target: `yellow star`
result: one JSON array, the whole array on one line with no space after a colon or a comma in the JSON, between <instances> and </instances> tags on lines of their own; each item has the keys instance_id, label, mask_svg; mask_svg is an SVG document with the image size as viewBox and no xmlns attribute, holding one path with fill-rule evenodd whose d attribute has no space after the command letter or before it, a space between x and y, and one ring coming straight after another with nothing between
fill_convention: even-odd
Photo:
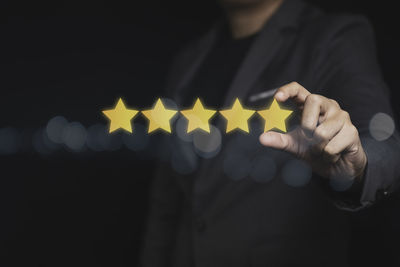
<instances>
[{"instance_id":1,"label":"yellow star","mask_svg":"<svg viewBox=\"0 0 400 267\"><path fill-rule=\"evenodd\" d=\"M139 112L137 110L127 109L121 98L120 97L114 109L104 110L101 112L107 116L110 121L110 125L109 132L110 133L120 128L132 133L131 119Z\"/></svg>"},{"instance_id":2,"label":"yellow star","mask_svg":"<svg viewBox=\"0 0 400 267\"><path fill-rule=\"evenodd\" d=\"M188 119L188 126L187 133L189 133L196 129L201 129L209 133L210 133L209 120L216 112L215 110L205 109L201 102L199 98L198 97L192 109L184 110L180 112Z\"/></svg>"},{"instance_id":3,"label":"yellow star","mask_svg":"<svg viewBox=\"0 0 400 267\"><path fill-rule=\"evenodd\" d=\"M166 109L161 100L162 99L158 99L156 103L153 108L153 109L142 111L145 117L149 120L149 124L148 133L152 132L158 129L162 129L168 132L169 133L171 133L170 123L170 119L177 113L177 111L168 109Z\"/></svg>"},{"instance_id":4,"label":"yellow star","mask_svg":"<svg viewBox=\"0 0 400 267\"><path fill-rule=\"evenodd\" d=\"M226 133L238 128L248 133L249 133L248 123L248 119L256 112L254 110L244 109L241 104L239 100L240 99L236 99L231 109L230 109L219 111L227 120L227 126Z\"/></svg>"},{"instance_id":5,"label":"yellow star","mask_svg":"<svg viewBox=\"0 0 400 267\"><path fill-rule=\"evenodd\" d=\"M266 132L274 128L278 129L284 132L287 132L286 127L285 121L293 111L289 110L281 109L278 103L275 98L274 98L272 103L268 109L257 111L264 119L266 121L265 125L264 132Z\"/></svg>"}]
</instances>

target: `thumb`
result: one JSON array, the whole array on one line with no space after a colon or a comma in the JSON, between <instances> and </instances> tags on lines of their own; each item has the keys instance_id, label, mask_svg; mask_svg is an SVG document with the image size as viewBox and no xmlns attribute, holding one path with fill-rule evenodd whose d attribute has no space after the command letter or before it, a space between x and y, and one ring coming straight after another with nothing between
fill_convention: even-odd
<instances>
[{"instance_id":1,"label":"thumb","mask_svg":"<svg viewBox=\"0 0 400 267\"><path fill-rule=\"evenodd\" d=\"M265 146L277 149L286 151L292 153L296 153L297 151L296 146L296 141L292 135L290 133L286 134L270 131L265 133L261 134L259 139L261 144Z\"/></svg>"}]
</instances>

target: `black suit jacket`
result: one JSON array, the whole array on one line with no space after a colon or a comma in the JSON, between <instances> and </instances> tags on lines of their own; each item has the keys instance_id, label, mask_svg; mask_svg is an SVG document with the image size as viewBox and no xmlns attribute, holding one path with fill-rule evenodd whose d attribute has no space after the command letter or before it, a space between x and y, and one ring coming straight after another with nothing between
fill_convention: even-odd
<instances>
[{"instance_id":1,"label":"black suit jacket","mask_svg":"<svg viewBox=\"0 0 400 267\"><path fill-rule=\"evenodd\" d=\"M169 164L161 168L153 183L149 218L142 259L143 266L208 267L217 266L347 266L348 228L346 210L355 210L372 205L378 198L388 196L394 190L399 173L400 145L396 134L383 141L376 141L369 133L369 122L376 113L383 112L393 117L388 92L380 73L375 53L374 36L368 21L362 17L326 15L318 9L296 0L286 0L261 31L252 45L225 97L225 105L229 107L238 96L245 105L255 108L265 107L270 101L268 91L292 81L297 81L310 91L337 100L343 109L349 112L354 125L358 128L368 160L366 173L358 192L335 192L328 182L314 176L310 182L301 187L291 186L282 178L286 164L294 159L286 153L262 147L258 142L257 122L249 135L238 133L223 135L222 148L217 157L201 160L195 172L189 175L180 175L170 170ZM179 104L182 93L187 87L222 29L218 23L210 32L192 44L180 54L173 65L169 79L167 94ZM257 158L265 156L274 161L275 177L271 181L265 182L254 181L249 175L239 180L231 180L224 172L224 162L229 155L239 155L251 165ZM188 145L178 145L173 150L190 159L193 154Z\"/></svg>"}]
</instances>

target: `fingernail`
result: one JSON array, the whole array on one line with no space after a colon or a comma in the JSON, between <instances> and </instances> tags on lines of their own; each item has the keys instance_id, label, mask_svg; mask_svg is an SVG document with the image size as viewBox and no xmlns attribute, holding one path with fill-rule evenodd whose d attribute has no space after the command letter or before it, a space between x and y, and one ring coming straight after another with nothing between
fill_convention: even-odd
<instances>
[{"instance_id":1,"label":"fingernail","mask_svg":"<svg viewBox=\"0 0 400 267\"><path fill-rule=\"evenodd\" d=\"M265 138L265 133L264 133L259 136L259 140L262 144Z\"/></svg>"},{"instance_id":2,"label":"fingernail","mask_svg":"<svg viewBox=\"0 0 400 267\"><path fill-rule=\"evenodd\" d=\"M259 136L260 143L261 141L262 143L266 141L268 141L269 137L270 137L268 133L269 132L266 132L262 134Z\"/></svg>"},{"instance_id":3,"label":"fingernail","mask_svg":"<svg viewBox=\"0 0 400 267\"><path fill-rule=\"evenodd\" d=\"M284 97L284 96L283 92L278 92L275 96L275 98L279 98L280 99Z\"/></svg>"}]
</instances>

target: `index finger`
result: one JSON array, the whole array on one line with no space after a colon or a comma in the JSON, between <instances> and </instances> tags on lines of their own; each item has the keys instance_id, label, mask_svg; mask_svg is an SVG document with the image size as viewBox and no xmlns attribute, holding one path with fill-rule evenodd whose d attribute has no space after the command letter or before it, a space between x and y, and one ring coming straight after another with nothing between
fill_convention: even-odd
<instances>
[{"instance_id":1,"label":"index finger","mask_svg":"<svg viewBox=\"0 0 400 267\"><path fill-rule=\"evenodd\" d=\"M276 99L280 102L284 102L290 98L292 98L296 103L300 104L304 104L305 101L308 95L312 94L297 82L292 82L283 86L278 89L275 95L275 99Z\"/></svg>"}]
</instances>

